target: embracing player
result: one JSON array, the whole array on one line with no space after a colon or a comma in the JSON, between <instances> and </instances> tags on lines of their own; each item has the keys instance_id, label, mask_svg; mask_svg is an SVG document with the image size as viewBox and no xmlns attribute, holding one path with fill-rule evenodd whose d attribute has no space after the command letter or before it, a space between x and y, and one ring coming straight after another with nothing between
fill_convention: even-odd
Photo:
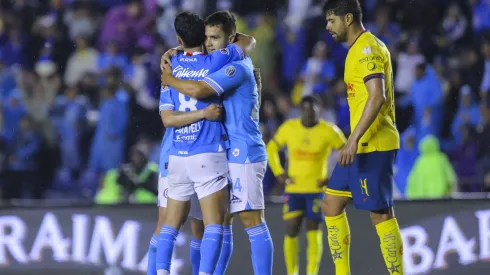
<instances>
[{"instance_id":1,"label":"embracing player","mask_svg":"<svg viewBox=\"0 0 490 275\"><path fill-rule=\"evenodd\" d=\"M347 86L347 96L350 112L351 134L347 142L340 152L339 161L332 174L322 205L322 209L325 216L328 232L328 240L337 275L350 274L349 252L350 248L350 231L346 214L344 210L348 200L352 198L357 209L370 211L370 215L380 240L380 246L386 266L390 274L404 274L403 265L403 245L399 227L393 211L393 163L400 141L399 135L395 123L393 76L390 53L384 43L363 28L361 7L358 0L330 0L325 3L324 10L328 22L327 29L332 35L335 41L349 44L349 50L345 64L344 80Z\"/></svg>"},{"instance_id":2,"label":"embracing player","mask_svg":"<svg viewBox=\"0 0 490 275\"><path fill-rule=\"evenodd\" d=\"M170 67L167 66L162 76L162 82L195 99L210 98L217 95L223 96L223 104L226 114L225 125L230 141L230 148L228 152L228 161L230 177L230 214L237 214L250 238L254 275L272 275L273 245L268 227L265 222L263 211L265 207L262 181L266 170L267 156L265 148L259 128L259 118L260 96L254 75L251 59L247 58L241 61L234 62L224 67L219 71L209 75L201 81L180 80L172 76ZM236 30L235 18L228 12L220 11L209 16L206 20L206 47L209 52L215 52L235 40ZM232 215L226 223L229 227L229 242L223 244L229 248L222 251L223 264L216 270L215 274L224 274L226 266L231 256L232 242L231 229Z\"/></svg>"},{"instance_id":3,"label":"embracing player","mask_svg":"<svg viewBox=\"0 0 490 275\"><path fill-rule=\"evenodd\" d=\"M319 118L321 103L317 97L307 96L302 99L300 104L301 118L289 120L282 124L267 146L267 150L269 157L269 164L274 174L281 183L285 184L286 195L283 214L286 228L286 235L284 239L284 255L288 275L299 275L299 241L298 237L301 227L302 221L306 219L306 235L308 244L306 252L307 258L306 275L317 275L322 257L323 247L322 231L320 227L323 220L321 209L321 202L324 196L324 188L328 182L327 164L332 149L339 150L344 144L346 140L344 135L338 127ZM279 158L279 150L283 147L287 147L289 153L288 172L284 171Z\"/></svg>"},{"instance_id":4,"label":"embracing player","mask_svg":"<svg viewBox=\"0 0 490 275\"><path fill-rule=\"evenodd\" d=\"M226 155L226 151L229 146L228 138L221 122L205 120L201 120L180 128L172 128L173 138L168 164L168 196L167 211L164 225L160 231L157 252L157 274L170 274L170 265L176 236L188 213L192 196L197 193L205 226L203 238L201 245L201 256L199 268L199 275L213 274L219 257L223 233L222 225L227 204L227 179L228 169ZM172 59L173 69L171 73L180 78L199 80L230 62L244 58L244 51L234 43L216 54L206 55L202 54L202 45L204 41L204 22L195 14L184 12L176 17L174 24L178 36L178 40L185 52L176 56ZM162 94L164 103L161 107L161 113L164 124L168 127L172 117L182 112L189 112L203 109L213 103L221 104L221 99L217 96L206 101L202 101L187 97L168 87ZM253 48L256 41L252 38L242 47L247 50Z\"/></svg>"}]
</instances>

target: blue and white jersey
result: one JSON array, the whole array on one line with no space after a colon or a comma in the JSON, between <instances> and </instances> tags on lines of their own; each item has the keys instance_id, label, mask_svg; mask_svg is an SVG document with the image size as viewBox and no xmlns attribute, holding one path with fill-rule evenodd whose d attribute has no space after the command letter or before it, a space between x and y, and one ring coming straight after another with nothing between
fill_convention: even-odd
<instances>
[{"instance_id":1,"label":"blue and white jersey","mask_svg":"<svg viewBox=\"0 0 490 275\"><path fill-rule=\"evenodd\" d=\"M265 147L259 127L259 119L260 95L256 83L253 71L253 64L249 57L246 59L232 63L203 79L207 83L220 95L224 95L223 103L226 113L225 125L230 141L230 148L228 152L228 159L230 163L254 163L263 161L267 159L267 155Z\"/></svg>"},{"instance_id":2,"label":"blue and white jersey","mask_svg":"<svg viewBox=\"0 0 490 275\"><path fill-rule=\"evenodd\" d=\"M159 172L160 176L164 178L165 177L167 176L168 172L167 166L169 158L169 152L172 146L173 134L172 128L167 128L162 139L161 147L160 151L159 168ZM160 95L160 109L163 104L165 104L164 94L165 88L161 86Z\"/></svg>"},{"instance_id":3,"label":"blue and white jersey","mask_svg":"<svg viewBox=\"0 0 490 275\"><path fill-rule=\"evenodd\" d=\"M170 155L188 156L197 154L223 151L229 148L229 141L224 127L222 123L218 121L210 121L204 119L180 128L173 128L173 145L170 151ZM224 49L205 55L201 53L187 54L180 54L172 58L172 64L173 76L180 79L189 80L201 80L209 74L217 71L225 65L231 62L243 59L244 57L243 51L237 45L231 44ZM171 110L187 112L205 109L210 104L222 104L222 97L218 95L201 100L197 100L184 95L171 87L163 90L162 93L163 102L160 106L160 110Z\"/></svg>"}]
</instances>

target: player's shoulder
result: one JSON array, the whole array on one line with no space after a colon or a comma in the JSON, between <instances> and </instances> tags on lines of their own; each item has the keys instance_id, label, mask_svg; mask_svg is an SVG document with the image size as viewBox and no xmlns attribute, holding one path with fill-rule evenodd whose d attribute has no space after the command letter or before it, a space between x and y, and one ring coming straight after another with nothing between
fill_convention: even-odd
<instances>
[{"instance_id":1,"label":"player's shoulder","mask_svg":"<svg viewBox=\"0 0 490 275\"><path fill-rule=\"evenodd\" d=\"M368 31L367 31L360 35L357 42L356 44L355 42L356 52L361 53L365 55L370 55L374 53L384 52L386 49L386 45L378 38L375 35Z\"/></svg>"}]
</instances>

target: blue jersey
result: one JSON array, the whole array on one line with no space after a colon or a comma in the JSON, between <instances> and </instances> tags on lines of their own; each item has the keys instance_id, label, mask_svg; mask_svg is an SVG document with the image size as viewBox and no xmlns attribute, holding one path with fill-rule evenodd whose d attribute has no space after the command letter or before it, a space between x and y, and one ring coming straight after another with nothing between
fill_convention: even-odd
<instances>
[{"instance_id":1,"label":"blue jersey","mask_svg":"<svg viewBox=\"0 0 490 275\"><path fill-rule=\"evenodd\" d=\"M161 177L166 177L168 173L167 165L169 157L169 152L172 145L173 136L173 132L171 128L167 128L162 139L161 147L160 152L159 169L159 173ZM162 108L165 103L165 88L161 87L160 93L160 104L159 102L160 108L158 109L162 110Z\"/></svg>"},{"instance_id":2,"label":"blue jersey","mask_svg":"<svg viewBox=\"0 0 490 275\"><path fill-rule=\"evenodd\" d=\"M222 123L218 121L210 121L204 119L180 128L173 129L173 145L170 151L170 155L188 156L203 153L224 151L229 148L229 141L224 127ZM218 70L225 65L231 62L245 58L243 52L237 45L231 44L226 48L207 55L196 53L192 55L184 54L180 54L172 58L172 64L173 76L180 79L191 80L201 80L209 74ZM221 104L222 100L220 94L210 97L205 100L197 100L184 95L172 88L167 88L162 93L164 101L160 109L173 110L187 112L205 109L210 103Z\"/></svg>"},{"instance_id":3,"label":"blue jersey","mask_svg":"<svg viewBox=\"0 0 490 275\"><path fill-rule=\"evenodd\" d=\"M263 161L267 159L265 147L259 127L259 119L260 97L257 87L253 71L253 65L249 57L246 59L229 64L218 71L208 76L203 80L208 84L220 95L224 94L223 103L226 113L225 125L230 141L230 149L228 152L228 161L231 163L253 163Z\"/></svg>"}]
</instances>

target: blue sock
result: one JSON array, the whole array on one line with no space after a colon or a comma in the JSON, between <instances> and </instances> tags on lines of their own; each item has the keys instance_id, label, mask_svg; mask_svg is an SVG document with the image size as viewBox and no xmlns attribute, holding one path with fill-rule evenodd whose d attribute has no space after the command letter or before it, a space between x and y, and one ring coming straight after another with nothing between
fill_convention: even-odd
<instances>
[{"instance_id":1,"label":"blue sock","mask_svg":"<svg viewBox=\"0 0 490 275\"><path fill-rule=\"evenodd\" d=\"M224 226L223 229L223 238L220 256L218 262L218 263L214 272L213 275L224 275L232 255L233 247L233 238L232 227L231 225L229 226Z\"/></svg>"},{"instance_id":2,"label":"blue sock","mask_svg":"<svg viewBox=\"0 0 490 275\"><path fill-rule=\"evenodd\" d=\"M148 250L148 260L147 275L155 275L157 274L156 269L156 255L157 251L158 237L155 235L153 235L150 242Z\"/></svg>"},{"instance_id":3,"label":"blue sock","mask_svg":"<svg viewBox=\"0 0 490 275\"><path fill-rule=\"evenodd\" d=\"M192 270L193 270L192 274L194 275L198 275L199 273L199 268L201 257L200 251L201 245L201 240L198 240L193 238L191 241L190 246L190 258L192 266Z\"/></svg>"},{"instance_id":4,"label":"blue sock","mask_svg":"<svg viewBox=\"0 0 490 275\"><path fill-rule=\"evenodd\" d=\"M163 225L158 238L157 253L156 267L157 271L160 270L164 270L170 273L170 268L175 240L178 235L179 231L176 229L169 226Z\"/></svg>"},{"instance_id":5,"label":"blue sock","mask_svg":"<svg viewBox=\"0 0 490 275\"><path fill-rule=\"evenodd\" d=\"M220 255L223 236L223 225L206 225L205 228L203 237L201 245L201 258L199 270L199 274L212 275L215 269Z\"/></svg>"},{"instance_id":6,"label":"blue sock","mask_svg":"<svg viewBox=\"0 0 490 275\"><path fill-rule=\"evenodd\" d=\"M256 226L245 229L248 234L251 245L253 267L255 275L272 275L273 257L274 249L273 244L269 230L265 222Z\"/></svg>"}]
</instances>

